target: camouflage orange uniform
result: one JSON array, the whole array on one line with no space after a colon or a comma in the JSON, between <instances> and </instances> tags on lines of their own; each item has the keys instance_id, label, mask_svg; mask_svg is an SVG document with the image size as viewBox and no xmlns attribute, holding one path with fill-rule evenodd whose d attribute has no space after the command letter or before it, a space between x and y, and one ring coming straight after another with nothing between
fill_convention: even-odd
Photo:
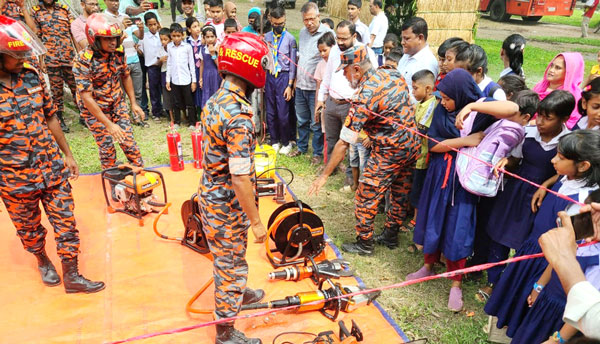
<instances>
[{"instance_id":1,"label":"camouflage orange uniform","mask_svg":"<svg viewBox=\"0 0 600 344\"><path fill-rule=\"evenodd\" d=\"M215 312L218 319L235 316L239 311L247 281L248 267L245 257L250 220L242 209L232 186L232 175L254 175L254 162L255 136L251 106L242 89L226 80L220 89L209 100L204 108L202 116L203 132L203 144L202 142L204 172L199 190L199 203L204 231L207 237L210 249L214 258Z\"/></svg>"},{"instance_id":2,"label":"camouflage orange uniform","mask_svg":"<svg viewBox=\"0 0 600 344\"><path fill-rule=\"evenodd\" d=\"M414 118L415 108L410 102L410 94L403 77L394 69L389 68L369 69L363 76L356 94L352 100L353 104L339 138L351 144L356 142L362 128L372 142L372 149L361 178L355 197L355 214L357 222L356 228L357 234L363 240L371 239L373 235L373 224L379 203L386 191L391 188L391 205L388 211L385 225L386 229L400 226L406 217L406 206L411 185L411 172L420 150L420 138L412 132L388 122L372 113L376 113L388 119L401 124L408 128L416 129Z\"/></svg>"},{"instance_id":3,"label":"camouflage orange uniform","mask_svg":"<svg viewBox=\"0 0 600 344\"><path fill-rule=\"evenodd\" d=\"M57 107L59 117L62 117L64 105L63 99L64 91L64 84L66 83L74 97L76 92L75 82L72 70L73 60L75 56L75 52L71 38L70 25L75 18L66 5L62 5L55 2L51 11L44 6L35 5L32 9L32 17L39 29L38 35L48 50L44 57L44 61L46 66L51 90L52 90L54 103Z\"/></svg>"},{"instance_id":4,"label":"camouflage orange uniform","mask_svg":"<svg viewBox=\"0 0 600 344\"><path fill-rule=\"evenodd\" d=\"M76 58L73 67L77 88L77 104L86 123L93 135L99 148L99 155L103 169L114 167L116 163L116 151L113 139L102 122L97 119L85 106L79 94L81 92L90 92L103 113L114 123L120 126L125 133L125 140L119 144L130 163L136 166L143 167L143 162L140 151L134 138L129 113L129 109L124 97L124 92L120 82L129 76L129 70L127 66L123 48L119 47L114 53L97 52L89 48L81 51Z\"/></svg>"},{"instance_id":5,"label":"camouflage orange uniform","mask_svg":"<svg viewBox=\"0 0 600 344\"><path fill-rule=\"evenodd\" d=\"M77 257L79 250L79 239L73 214L74 204L68 178L69 172L59 152L59 148L47 125L47 120L56 114L56 110L46 89L43 79L36 70L27 64L10 85L0 84L0 194L21 240L26 250L35 254L42 252L45 244L46 229L41 225L41 212L39 206L41 202L55 233L58 254L63 260Z\"/></svg>"},{"instance_id":6,"label":"camouflage orange uniform","mask_svg":"<svg viewBox=\"0 0 600 344\"><path fill-rule=\"evenodd\" d=\"M3 15L23 22L25 21L22 9L16 2L15 0L7 0L2 8L0 8L0 15Z\"/></svg>"}]
</instances>

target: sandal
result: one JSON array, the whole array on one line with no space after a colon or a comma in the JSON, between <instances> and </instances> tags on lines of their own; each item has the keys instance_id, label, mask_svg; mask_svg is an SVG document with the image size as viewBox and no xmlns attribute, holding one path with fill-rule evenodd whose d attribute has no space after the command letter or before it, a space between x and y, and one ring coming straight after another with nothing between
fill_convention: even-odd
<instances>
[{"instance_id":1,"label":"sandal","mask_svg":"<svg viewBox=\"0 0 600 344\"><path fill-rule=\"evenodd\" d=\"M416 221L413 219L406 224L401 226L400 227L400 231L403 233L409 233L414 231L416 225Z\"/></svg>"},{"instance_id":2,"label":"sandal","mask_svg":"<svg viewBox=\"0 0 600 344\"><path fill-rule=\"evenodd\" d=\"M410 253L415 254L421 253L422 251L422 246L420 249L414 242L407 247L407 251Z\"/></svg>"},{"instance_id":3,"label":"sandal","mask_svg":"<svg viewBox=\"0 0 600 344\"><path fill-rule=\"evenodd\" d=\"M489 285L486 285L485 287L478 289L477 293L475 294L475 298L478 302L483 303L487 303L487 302L491 296L491 292L493 287Z\"/></svg>"}]
</instances>

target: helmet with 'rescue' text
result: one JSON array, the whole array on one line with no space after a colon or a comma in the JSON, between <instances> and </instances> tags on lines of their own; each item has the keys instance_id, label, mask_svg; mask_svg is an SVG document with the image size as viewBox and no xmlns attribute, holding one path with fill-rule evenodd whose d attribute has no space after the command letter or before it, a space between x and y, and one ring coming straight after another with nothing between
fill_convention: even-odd
<instances>
[{"instance_id":1,"label":"helmet with 'rescue' text","mask_svg":"<svg viewBox=\"0 0 600 344\"><path fill-rule=\"evenodd\" d=\"M105 13L94 13L87 18L85 30L86 36L89 43L91 47L98 47L97 37L116 37L120 38L122 36L123 32L121 25L116 18Z\"/></svg>"},{"instance_id":2,"label":"helmet with 'rescue' text","mask_svg":"<svg viewBox=\"0 0 600 344\"><path fill-rule=\"evenodd\" d=\"M43 55L48 51L29 27L18 21L8 17L0 15L0 54L6 54L16 58L25 58Z\"/></svg>"},{"instance_id":3,"label":"helmet with 'rescue' text","mask_svg":"<svg viewBox=\"0 0 600 344\"><path fill-rule=\"evenodd\" d=\"M253 85L256 89L264 87L266 80L266 72L272 64L270 60L270 53L265 42L256 35L245 32L239 32L228 35L223 41L219 48L218 57L218 71L222 74L231 74L241 78Z\"/></svg>"}]
</instances>

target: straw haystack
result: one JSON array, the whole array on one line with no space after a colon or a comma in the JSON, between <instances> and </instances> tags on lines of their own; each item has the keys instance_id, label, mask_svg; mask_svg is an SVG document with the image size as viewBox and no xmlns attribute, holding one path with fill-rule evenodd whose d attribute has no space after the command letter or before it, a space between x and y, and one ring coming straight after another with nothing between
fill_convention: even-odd
<instances>
[{"instance_id":1,"label":"straw haystack","mask_svg":"<svg viewBox=\"0 0 600 344\"><path fill-rule=\"evenodd\" d=\"M459 37L471 43L475 40L475 31L479 16L479 0L447 0L443 1L435 0L417 0L417 16L424 18L428 24L428 41L431 47L438 47L445 39L452 37Z\"/></svg>"},{"instance_id":2,"label":"straw haystack","mask_svg":"<svg viewBox=\"0 0 600 344\"><path fill-rule=\"evenodd\" d=\"M329 15L336 23L342 20L347 19L347 6L348 0L327 0L327 6L326 10ZM362 4L360 16L360 20L367 25L369 25L372 19L369 8L369 0L362 0Z\"/></svg>"},{"instance_id":3,"label":"straw haystack","mask_svg":"<svg viewBox=\"0 0 600 344\"><path fill-rule=\"evenodd\" d=\"M385 11L389 11L388 16L390 20L390 27L389 32L393 32L400 36L400 30L402 18L409 17L413 15L416 4L416 15L423 18L427 21L429 29L429 34L428 41L431 47L437 47L446 39L452 37L460 37L469 42L473 42L475 29L479 18L479 0L417 0L413 3L409 0L388 0L384 2L384 7L392 5L394 7ZM331 17L339 20L347 18L347 0L327 0L327 11ZM363 23L370 24L372 17L369 11L369 0L363 0L363 4L360 18ZM395 12L392 16L389 13L394 12L395 7Z\"/></svg>"}]
</instances>

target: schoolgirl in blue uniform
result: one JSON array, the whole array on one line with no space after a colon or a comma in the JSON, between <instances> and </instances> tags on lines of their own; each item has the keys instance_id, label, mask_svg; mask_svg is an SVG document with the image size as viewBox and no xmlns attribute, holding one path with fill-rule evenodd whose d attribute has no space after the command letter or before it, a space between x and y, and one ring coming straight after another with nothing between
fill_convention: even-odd
<instances>
[{"instance_id":1,"label":"schoolgirl in blue uniform","mask_svg":"<svg viewBox=\"0 0 600 344\"><path fill-rule=\"evenodd\" d=\"M596 130L600 129L600 78L596 78L584 88L577 106L579 112L582 116L573 128L573 130L586 129Z\"/></svg>"},{"instance_id":2,"label":"schoolgirl in blue uniform","mask_svg":"<svg viewBox=\"0 0 600 344\"><path fill-rule=\"evenodd\" d=\"M537 111L536 125L526 127L526 136L524 142L512 151L510 159L504 158L497 164L497 168L504 168L511 165L520 160L513 172L519 176L540 185L557 174L551 161L556 154L556 148L561 137L569 133L565 125L575 105L575 99L568 91L556 90L538 104ZM503 189L494 199L484 202L489 215L483 219L482 228L489 246L488 254L486 262L498 262L508 258L510 249L518 249L531 232L535 216L531 206L532 197L538 188L524 181L505 175ZM488 270L488 285L479 292L482 301L489 297L495 284L497 283L504 266L497 266Z\"/></svg>"},{"instance_id":3,"label":"schoolgirl in blue uniform","mask_svg":"<svg viewBox=\"0 0 600 344\"><path fill-rule=\"evenodd\" d=\"M556 172L563 177L553 186L552 190L579 202L583 203L590 192L598 188L600 181L600 153L597 148L600 143L600 133L595 131L583 130L564 135L560 140L557 149L557 154L552 160ZM527 301L532 287L547 266L546 259L538 258L512 263L506 268L495 287L491 297L484 309L487 314L498 316L497 328L508 326L507 333L509 337L514 336L525 317L529 308ZM569 213L577 213L579 207L568 200L549 193L544 199L535 217L532 232L516 252L516 256L520 256L540 253L541 249L538 243L539 237L547 231L556 227L557 212L567 209Z\"/></svg>"},{"instance_id":4,"label":"schoolgirl in blue uniform","mask_svg":"<svg viewBox=\"0 0 600 344\"><path fill-rule=\"evenodd\" d=\"M463 107L483 97L479 88L469 73L463 69L458 68L448 73L438 86L442 99L436 108L428 135L442 144L429 140L430 156L429 166L422 190L413 241L417 244L424 246L425 264L420 270L407 276L407 280L433 275L432 267L439 259L442 252L446 258L447 271L451 271L464 268L467 256L471 255L476 222L475 209L479 197L466 191L454 176L456 153L447 147L459 148L478 145L483 137L482 132L497 119L491 116L476 116L471 135L462 137L455 125L456 116ZM460 311L463 305L461 286L462 275L449 278L453 281L448 304L449 310Z\"/></svg>"}]
</instances>

